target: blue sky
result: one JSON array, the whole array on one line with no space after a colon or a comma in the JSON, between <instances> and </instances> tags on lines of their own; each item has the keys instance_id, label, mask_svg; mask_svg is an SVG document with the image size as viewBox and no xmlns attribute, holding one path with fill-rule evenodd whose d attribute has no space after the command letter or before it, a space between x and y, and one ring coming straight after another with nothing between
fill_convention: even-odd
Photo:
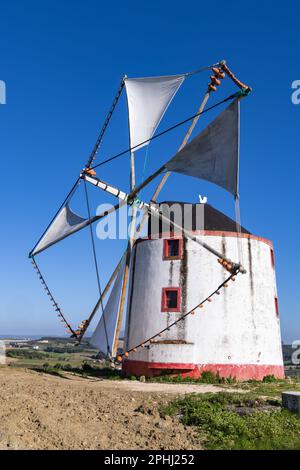
<instances>
[{"instance_id":1,"label":"blue sky","mask_svg":"<svg viewBox=\"0 0 300 470\"><path fill-rule=\"evenodd\" d=\"M94 0L76 1L1 0L0 77L7 84L7 104L0 107L0 148L2 165L1 198L2 229L0 233L1 259L0 333L33 334L61 334L62 330L39 284L26 256L56 210L87 159L122 76L140 76L173 74L190 71L225 58L238 76L253 87L253 94L242 102L240 183L242 222L253 233L273 240L275 247L277 278L283 339L289 341L300 338L298 294L299 253L298 248L299 131L300 107L291 103L291 82L300 78L298 59L300 49L298 27L300 6L293 2L285 2L284 6L268 1L252 2L243 8L238 1L208 3L199 1L103 2ZM86 316L97 297L97 287L93 269L88 233L83 233L40 256L41 265L65 311L75 326ZM178 199L196 202L199 193L207 195L210 203L232 216L233 205L231 198L221 190L201 181L172 175L160 199ZM194 77L181 89L161 125L162 129L195 112L208 80L208 73ZM128 137L126 107L123 95L99 156L99 160L127 147ZM150 145L146 173L148 174L176 151L185 129L181 129ZM96 242L103 285L126 243L124 241ZM129 179L127 156L103 168L98 176L128 189ZM224 82L218 93L211 98L211 105L236 90L229 81ZM137 172L140 181L145 153L141 150L138 155ZM201 129L217 114L213 112L200 119L197 130ZM105 200L101 194L92 193L93 212L97 205Z\"/></svg>"}]
</instances>

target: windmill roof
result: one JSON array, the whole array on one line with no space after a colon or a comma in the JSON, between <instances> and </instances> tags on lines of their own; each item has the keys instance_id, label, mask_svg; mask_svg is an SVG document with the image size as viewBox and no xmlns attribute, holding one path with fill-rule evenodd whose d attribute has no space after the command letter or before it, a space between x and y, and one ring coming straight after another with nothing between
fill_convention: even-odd
<instances>
[{"instance_id":1,"label":"windmill roof","mask_svg":"<svg viewBox=\"0 0 300 470\"><path fill-rule=\"evenodd\" d=\"M168 211L171 206L178 204L182 209L182 214L192 220L192 230L222 231L229 232L236 232L236 222L231 218L209 204L196 204L174 201L164 201L159 203L160 208L165 215L169 215ZM202 223L202 217L197 217L197 211L200 207L204 212L204 227ZM169 230L164 228L164 224L160 220L159 229L159 234ZM155 234L155 232L151 231L152 222L152 218L151 216L149 226L149 233ZM242 233L251 234L246 228L242 227L241 229ZM171 215L171 220L175 220L174 219Z\"/></svg>"}]
</instances>

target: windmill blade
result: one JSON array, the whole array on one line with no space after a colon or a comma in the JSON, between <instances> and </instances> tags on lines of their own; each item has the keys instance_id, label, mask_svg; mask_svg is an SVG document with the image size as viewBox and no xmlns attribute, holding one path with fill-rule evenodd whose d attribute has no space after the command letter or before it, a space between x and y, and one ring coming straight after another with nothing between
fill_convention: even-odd
<instances>
[{"instance_id":1,"label":"windmill blade","mask_svg":"<svg viewBox=\"0 0 300 470\"><path fill-rule=\"evenodd\" d=\"M187 75L177 75L175 76L147 77L143 78L124 78L127 95L129 117L130 139L130 146L140 149L149 142L139 145L140 143L146 141L152 137L168 107Z\"/></svg>"},{"instance_id":2,"label":"windmill blade","mask_svg":"<svg viewBox=\"0 0 300 470\"><path fill-rule=\"evenodd\" d=\"M30 253L30 257L37 255L51 246L90 225L122 207L126 203L122 201L106 211L105 211L100 214L89 219L85 219L73 212L68 205L63 206L63 207L58 214L35 247Z\"/></svg>"},{"instance_id":3,"label":"windmill blade","mask_svg":"<svg viewBox=\"0 0 300 470\"><path fill-rule=\"evenodd\" d=\"M172 171L206 180L220 186L231 193L236 196L238 192L238 172L239 150L239 130L240 100L237 98L221 113L199 134L170 160L166 164L166 168L170 171Z\"/></svg>"},{"instance_id":4,"label":"windmill blade","mask_svg":"<svg viewBox=\"0 0 300 470\"><path fill-rule=\"evenodd\" d=\"M117 276L111 293L99 322L91 338L90 343L102 352L106 354L109 353L113 356L116 356L115 338L117 329L119 310L121 299L122 288L124 275L125 264L125 260L124 260Z\"/></svg>"},{"instance_id":5,"label":"windmill blade","mask_svg":"<svg viewBox=\"0 0 300 470\"><path fill-rule=\"evenodd\" d=\"M43 251L57 242L62 240L70 235L86 226L88 221L84 218L76 214L70 209L69 204L65 204L62 208L52 223L36 246L32 252L32 257Z\"/></svg>"},{"instance_id":6,"label":"windmill blade","mask_svg":"<svg viewBox=\"0 0 300 470\"><path fill-rule=\"evenodd\" d=\"M121 268L122 262L124 258L126 251L126 249L122 256L115 268L105 287L102 292L102 294L99 298L92 311L88 319L82 322L81 332L79 336L78 337L78 342L80 343L84 336L90 324L100 307L117 275Z\"/></svg>"}]
</instances>

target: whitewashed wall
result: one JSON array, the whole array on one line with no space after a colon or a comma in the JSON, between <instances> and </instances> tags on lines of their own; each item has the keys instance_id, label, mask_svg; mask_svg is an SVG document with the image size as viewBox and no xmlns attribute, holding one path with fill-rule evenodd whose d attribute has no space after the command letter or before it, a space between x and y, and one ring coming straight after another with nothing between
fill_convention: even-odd
<instances>
[{"instance_id":1,"label":"whitewashed wall","mask_svg":"<svg viewBox=\"0 0 300 470\"><path fill-rule=\"evenodd\" d=\"M244 265L248 274L239 274L234 282L230 281L228 289L222 289L221 296L213 296L213 302L205 304L204 308L189 316L166 333L160 339L184 340L187 345L152 345L150 349L142 349L130 354L130 360L172 363L219 364L229 364L282 365L282 358L279 319L276 314L275 302L276 290L274 270L271 261L270 246L266 241L254 238L241 238ZM167 326L181 314L161 312L162 287L181 287L183 305L182 314L191 309L210 294L229 275L219 264L216 257L194 242L185 240L185 256L183 260L163 261L163 239L138 241L135 247L135 265L131 272L126 331L127 340L126 349L130 349ZM209 235L199 235L200 238L234 261L238 261L238 252L236 236Z\"/></svg>"}]
</instances>

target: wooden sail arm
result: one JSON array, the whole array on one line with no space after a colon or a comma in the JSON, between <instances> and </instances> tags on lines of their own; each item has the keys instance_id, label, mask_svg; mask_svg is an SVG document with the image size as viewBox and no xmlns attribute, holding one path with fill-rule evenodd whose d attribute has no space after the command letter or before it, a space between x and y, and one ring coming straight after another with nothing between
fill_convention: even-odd
<instances>
[{"instance_id":1,"label":"wooden sail arm","mask_svg":"<svg viewBox=\"0 0 300 470\"><path fill-rule=\"evenodd\" d=\"M183 234L187 238L197 243L210 252L216 256L217 256L226 269L228 265L232 268L227 270L231 271L231 269L239 269L242 274L246 272L244 268L238 263L234 263L229 259L225 257L219 252L206 243L202 241L194 235L190 233L181 226L170 219L163 214L156 205L146 203L140 200L134 199L135 191L133 191L129 194L127 194L110 185L101 181L100 179L88 176L83 176L86 181L90 182L104 191L108 191L112 195L114 192L115 197L122 197L124 203L130 204L135 201L137 206L139 209L147 211L149 214L159 218L164 222L168 224Z\"/></svg>"},{"instance_id":2,"label":"wooden sail arm","mask_svg":"<svg viewBox=\"0 0 300 470\"><path fill-rule=\"evenodd\" d=\"M127 201L128 204L133 203L138 193L154 179L166 169L165 165L161 166L156 172L149 176L144 182L139 185L132 191L128 194L103 181L96 177L87 175L86 173L82 173L79 177L108 193L122 200L123 201Z\"/></svg>"},{"instance_id":3,"label":"wooden sail arm","mask_svg":"<svg viewBox=\"0 0 300 470\"><path fill-rule=\"evenodd\" d=\"M209 98L211 90L208 90L205 94L197 112L197 116L195 116L179 147L178 152L182 150L186 145L196 125L197 124L201 114L202 113ZM151 202L155 203L161 191L162 190L171 174L170 170L163 175L163 176L160 182L156 188L151 199ZM145 221L144 218L141 222L141 228L140 226L141 229Z\"/></svg>"},{"instance_id":4,"label":"wooden sail arm","mask_svg":"<svg viewBox=\"0 0 300 470\"><path fill-rule=\"evenodd\" d=\"M225 60L220 63L220 65L221 69L225 72L230 79L241 89L247 91L245 92L250 93L252 89L252 88L240 81L229 68L227 65Z\"/></svg>"}]
</instances>

